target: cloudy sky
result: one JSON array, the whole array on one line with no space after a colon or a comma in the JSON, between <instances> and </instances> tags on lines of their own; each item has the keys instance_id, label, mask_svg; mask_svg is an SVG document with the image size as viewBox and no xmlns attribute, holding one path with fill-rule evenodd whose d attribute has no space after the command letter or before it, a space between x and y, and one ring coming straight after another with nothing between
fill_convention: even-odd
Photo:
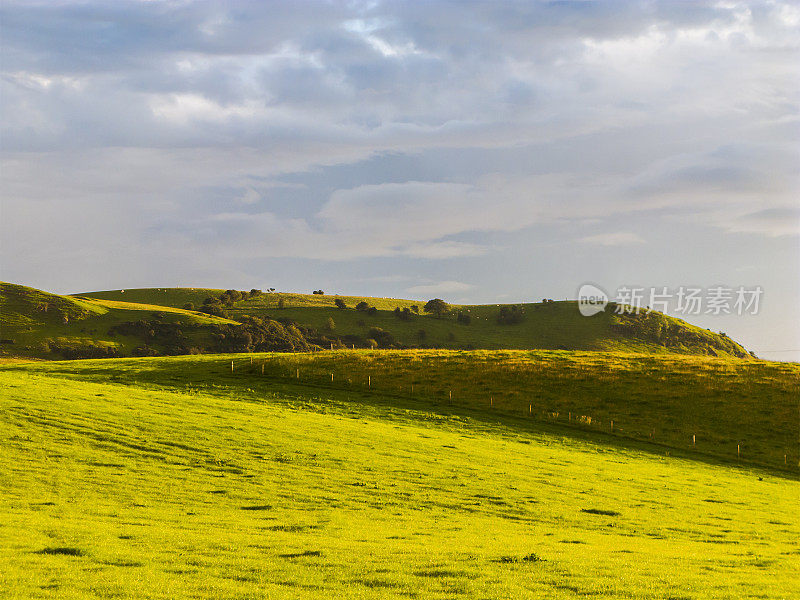
<instances>
[{"instance_id":1,"label":"cloudy sky","mask_svg":"<svg viewBox=\"0 0 800 600\"><path fill-rule=\"evenodd\" d=\"M800 5L796 2L443 2L233 2L149 1L45 2L4 0L0 8L2 33L1 278L58 292L157 286L253 287L421 298L440 296L453 302L504 302L573 297L583 282L596 282L612 294L621 286L763 286L759 315L687 317L688 321L729 334L765 357L800 359L800 150Z\"/></svg>"}]
</instances>

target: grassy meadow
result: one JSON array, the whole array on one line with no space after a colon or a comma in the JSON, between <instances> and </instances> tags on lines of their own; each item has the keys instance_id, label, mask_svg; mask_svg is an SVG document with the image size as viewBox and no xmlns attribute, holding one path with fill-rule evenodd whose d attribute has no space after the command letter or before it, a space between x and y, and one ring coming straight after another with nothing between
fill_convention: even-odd
<instances>
[{"instance_id":1,"label":"grassy meadow","mask_svg":"<svg viewBox=\"0 0 800 600\"><path fill-rule=\"evenodd\" d=\"M223 389L257 401L277 385L332 392L367 394L367 398L393 398L395 402L424 402L435 410L463 409L482 415L518 417L526 421L546 422L612 437L648 441L672 449L691 451L696 455L763 465L798 472L798 399L800 395L800 364L702 357L590 352L544 351L340 350L310 353L276 353L174 357L139 360L37 363L35 371L88 381L112 381L155 389L172 388L207 390Z\"/></svg>"},{"instance_id":2,"label":"grassy meadow","mask_svg":"<svg viewBox=\"0 0 800 600\"><path fill-rule=\"evenodd\" d=\"M0 487L0 587L7 598L574 598L578 597L663 599L790 598L800 594L796 573L800 563L800 528L796 516L799 485L794 476L728 462L691 460L688 452L665 453L663 447L513 415L432 403L425 397L410 399L372 389L353 391L297 381L259 380L249 372L249 357L236 357L234 374L215 371L229 356L8 364L0 366Z\"/></svg>"}]
</instances>

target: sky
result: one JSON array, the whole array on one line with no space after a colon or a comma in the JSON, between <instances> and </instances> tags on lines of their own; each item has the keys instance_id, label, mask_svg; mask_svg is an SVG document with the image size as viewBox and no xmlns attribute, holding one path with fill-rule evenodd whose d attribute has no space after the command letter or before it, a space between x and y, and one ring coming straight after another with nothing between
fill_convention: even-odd
<instances>
[{"instance_id":1,"label":"sky","mask_svg":"<svg viewBox=\"0 0 800 600\"><path fill-rule=\"evenodd\" d=\"M576 298L581 284L594 283L613 297L620 288L762 288L757 314L684 315L687 321L731 336L764 358L800 361L800 2L764 2L542 2L383 2L3 1L0 5L0 178L0 278L60 293L139 287L265 288L425 299L436 296L457 303L501 303Z\"/></svg>"}]
</instances>

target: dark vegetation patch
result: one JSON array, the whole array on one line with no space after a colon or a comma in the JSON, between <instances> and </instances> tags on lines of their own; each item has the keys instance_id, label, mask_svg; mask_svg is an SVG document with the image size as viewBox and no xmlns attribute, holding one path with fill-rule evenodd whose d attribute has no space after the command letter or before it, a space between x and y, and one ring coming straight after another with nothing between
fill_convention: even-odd
<instances>
[{"instance_id":1,"label":"dark vegetation patch","mask_svg":"<svg viewBox=\"0 0 800 600\"><path fill-rule=\"evenodd\" d=\"M139 567L144 566L144 563L138 561L124 560L121 559L117 560L104 561L104 564L111 566L124 567Z\"/></svg>"},{"instance_id":2,"label":"dark vegetation patch","mask_svg":"<svg viewBox=\"0 0 800 600\"><path fill-rule=\"evenodd\" d=\"M418 577L439 578L476 578L478 575L462 570L438 569L430 569L432 570L417 571L413 574Z\"/></svg>"},{"instance_id":3,"label":"dark vegetation patch","mask_svg":"<svg viewBox=\"0 0 800 600\"><path fill-rule=\"evenodd\" d=\"M317 557L322 556L322 551L316 550L307 550L302 552L296 553L287 553L277 555L281 558L292 559L296 558L309 557Z\"/></svg>"},{"instance_id":4,"label":"dark vegetation patch","mask_svg":"<svg viewBox=\"0 0 800 600\"><path fill-rule=\"evenodd\" d=\"M312 529L316 529L316 526L310 525L275 525L268 528L268 530L273 531L296 532L301 532Z\"/></svg>"},{"instance_id":5,"label":"dark vegetation patch","mask_svg":"<svg viewBox=\"0 0 800 600\"><path fill-rule=\"evenodd\" d=\"M253 511L263 511L272 510L273 507L270 505L250 505L246 506L242 506L240 510ZM226 493L223 491L215 491L214 493Z\"/></svg>"},{"instance_id":6,"label":"dark vegetation patch","mask_svg":"<svg viewBox=\"0 0 800 600\"><path fill-rule=\"evenodd\" d=\"M508 555L499 557L495 562L506 564L525 563L531 563L542 562L546 560L534 553L529 554L521 557Z\"/></svg>"},{"instance_id":7,"label":"dark vegetation patch","mask_svg":"<svg viewBox=\"0 0 800 600\"><path fill-rule=\"evenodd\" d=\"M86 554L80 549L72 547L49 547L35 552L36 554L49 555L59 555L80 557Z\"/></svg>"},{"instance_id":8,"label":"dark vegetation patch","mask_svg":"<svg viewBox=\"0 0 800 600\"><path fill-rule=\"evenodd\" d=\"M595 515L612 516L620 516L621 513L612 510L600 509L590 508L592 509L581 509L581 512Z\"/></svg>"}]
</instances>

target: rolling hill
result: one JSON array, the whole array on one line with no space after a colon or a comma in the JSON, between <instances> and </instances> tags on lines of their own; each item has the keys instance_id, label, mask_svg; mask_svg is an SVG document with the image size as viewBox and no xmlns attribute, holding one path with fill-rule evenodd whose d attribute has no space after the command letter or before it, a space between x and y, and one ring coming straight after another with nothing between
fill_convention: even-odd
<instances>
[{"instance_id":1,"label":"rolling hill","mask_svg":"<svg viewBox=\"0 0 800 600\"><path fill-rule=\"evenodd\" d=\"M714 333L656 311L629 316L614 314L612 305L607 311L587 318L580 315L576 302L563 301L505 305L452 305L448 314L438 317L423 313L424 301L402 299L284 293L261 293L253 295L241 291L241 299L228 298L218 305L221 314L231 319L242 320L249 316L296 324L311 333L312 341L324 347L348 347L486 349L545 349L618 351L745 357L750 356L743 347L723 334ZM80 296L93 299L161 304L177 308L188 306L199 310L207 300L224 297L225 290L190 288L149 288L84 293ZM513 307L519 310L519 319L499 323L500 311ZM375 310L355 310L360 302ZM335 303L339 299L347 308L337 308Z\"/></svg>"},{"instance_id":2,"label":"rolling hill","mask_svg":"<svg viewBox=\"0 0 800 600\"><path fill-rule=\"evenodd\" d=\"M145 302L128 302L82 296L62 296L15 284L0 283L0 356L47 358L93 358L164 354L171 355L214 350L225 351L227 343L242 326L238 321L168 305L157 305ZM309 345L301 333L273 321L249 328L265 338L264 349L307 350Z\"/></svg>"}]
</instances>

